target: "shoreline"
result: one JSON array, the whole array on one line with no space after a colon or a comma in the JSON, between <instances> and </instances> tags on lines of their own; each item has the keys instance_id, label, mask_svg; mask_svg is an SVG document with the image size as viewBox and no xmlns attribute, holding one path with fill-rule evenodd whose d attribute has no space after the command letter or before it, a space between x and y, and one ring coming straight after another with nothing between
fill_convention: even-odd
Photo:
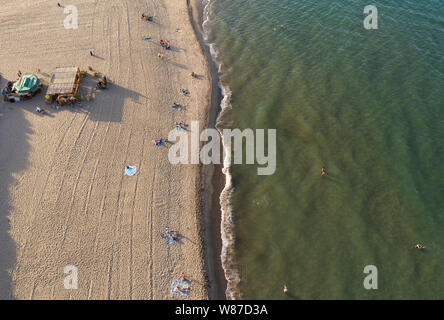
<instances>
[{"instance_id":1,"label":"shoreline","mask_svg":"<svg viewBox=\"0 0 444 320\"><path fill-rule=\"evenodd\" d=\"M227 285L221 259L222 244L221 231L221 216L220 195L225 185L225 177L222 173L222 164L217 165L213 164L211 165L201 166L202 189L201 193L203 224L202 241L203 239L204 256L207 274L208 288L208 295L210 300L225 300L226 296L225 292ZM208 45L204 42L202 26L204 5L198 0L187 0L189 11L190 21L206 60L209 74L211 78L211 83L210 88L211 92L208 110L208 128L216 128L217 120L221 110L222 95L219 86L218 70L216 65L212 58ZM221 155L223 150L221 146Z\"/></svg>"}]
</instances>

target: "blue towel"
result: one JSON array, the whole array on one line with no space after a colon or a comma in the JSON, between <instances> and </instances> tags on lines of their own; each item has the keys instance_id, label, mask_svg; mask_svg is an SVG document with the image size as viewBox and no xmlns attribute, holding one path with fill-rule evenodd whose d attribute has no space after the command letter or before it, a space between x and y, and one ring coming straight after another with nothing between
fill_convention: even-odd
<instances>
[{"instance_id":1,"label":"blue towel","mask_svg":"<svg viewBox=\"0 0 444 320\"><path fill-rule=\"evenodd\" d=\"M134 176L136 173L136 166L126 166L125 169L125 176Z\"/></svg>"}]
</instances>

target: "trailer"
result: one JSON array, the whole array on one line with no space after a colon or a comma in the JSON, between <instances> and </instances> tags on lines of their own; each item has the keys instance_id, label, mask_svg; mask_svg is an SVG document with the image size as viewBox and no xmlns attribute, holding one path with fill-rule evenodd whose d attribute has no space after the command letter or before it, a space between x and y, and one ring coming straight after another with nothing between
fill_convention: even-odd
<instances>
[{"instance_id":1,"label":"trailer","mask_svg":"<svg viewBox=\"0 0 444 320\"><path fill-rule=\"evenodd\" d=\"M21 76L16 82L8 82L7 86L1 91L5 101L13 102L17 102L26 100L30 99L36 95L41 89L42 85L38 77L34 74L26 74Z\"/></svg>"}]
</instances>

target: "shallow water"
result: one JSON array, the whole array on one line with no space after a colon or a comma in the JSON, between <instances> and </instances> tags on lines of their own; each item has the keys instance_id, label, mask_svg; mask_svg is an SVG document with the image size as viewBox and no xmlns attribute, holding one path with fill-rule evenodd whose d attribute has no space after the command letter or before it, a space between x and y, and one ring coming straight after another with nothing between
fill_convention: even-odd
<instances>
[{"instance_id":1,"label":"shallow water","mask_svg":"<svg viewBox=\"0 0 444 320\"><path fill-rule=\"evenodd\" d=\"M234 165L232 202L236 240L234 256L241 278L238 288L243 299L405 299L444 298L444 177L444 24L444 1L372 1L379 11L379 30L367 30L363 28L364 8L368 1L296 0L216 0L211 2L210 13L212 35L226 69L223 80L230 86L233 128L277 128L277 170L273 176L258 176L254 165ZM365 265L375 265L378 269L378 290L366 290L363 285ZM427 248L421 251L413 248L416 243L422 243ZM281 290L285 282L291 294L285 296ZM327 177L320 178L321 167L326 167Z\"/></svg>"}]
</instances>

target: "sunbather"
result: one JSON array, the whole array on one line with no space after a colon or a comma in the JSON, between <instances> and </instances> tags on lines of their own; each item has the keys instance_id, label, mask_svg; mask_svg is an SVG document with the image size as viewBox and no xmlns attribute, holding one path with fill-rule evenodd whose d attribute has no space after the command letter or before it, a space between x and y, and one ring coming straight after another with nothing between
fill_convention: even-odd
<instances>
[{"instance_id":1,"label":"sunbather","mask_svg":"<svg viewBox=\"0 0 444 320\"><path fill-rule=\"evenodd\" d=\"M161 139L155 139L154 141L153 139L153 144L157 146L162 146L163 144L163 140Z\"/></svg>"}]
</instances>

